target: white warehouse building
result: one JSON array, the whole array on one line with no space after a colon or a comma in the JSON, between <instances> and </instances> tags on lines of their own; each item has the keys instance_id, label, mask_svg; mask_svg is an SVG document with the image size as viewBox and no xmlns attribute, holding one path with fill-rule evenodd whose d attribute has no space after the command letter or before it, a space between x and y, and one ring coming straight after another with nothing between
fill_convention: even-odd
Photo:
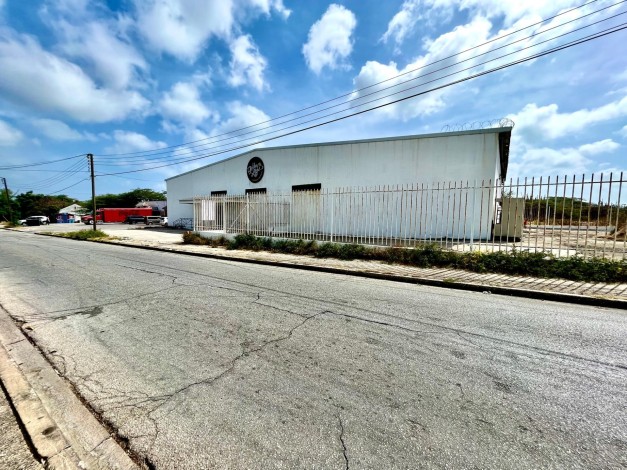
<instances>
[{"instance_id":1,"label":"white warehouse building","mask_svg":"<svg viewBox=\"0 0 627 470\"><path fill-rule=\"evenodd\" d=\"M359 237L420 239L455 236L466 239L486 239L490 237L497 210L497 181L506 179L512 126L465 131L256 149L167 179L167 211L171 225L179 219L191 219L195 230L202 232L250 233L291 238L311 238L360 241ZM469 187L483 187L490 187L487 192L468 191ZM457 216L451 216L451 211L457 211Z\"/></svg>"}]
</instances>

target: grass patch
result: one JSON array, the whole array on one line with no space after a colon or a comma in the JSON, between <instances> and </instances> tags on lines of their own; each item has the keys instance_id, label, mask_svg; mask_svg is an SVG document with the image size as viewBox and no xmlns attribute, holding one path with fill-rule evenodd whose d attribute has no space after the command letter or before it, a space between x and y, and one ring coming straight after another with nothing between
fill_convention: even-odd
<instances>
[{"instance_id":1,"label":"grass patch","mask_svg":"<svg viewBox=\"0 0 627 470\"><path fill-rule=\"evenodd\" d=\"M58 233L54 234L62 237L80 240L96 239L101 238L107 238L108 236L106 233L100 230L91 230L82 230L64 233Z\"/></svg>"},{"instance_id":2,"label":"grass patch","mask_svg":"<svg viewBox=\"0 0 627 470\"><path fill-rule=\"evenodd\" d=\"M427 244L411 248L379 248L353 244L321 243L313 241L264 238L246 234L238 235L232 240L221 238L212 240L204 238L193 232L186 232L183 236L183 243L238 249L307 255L324 258L375 260L392 263L429 268L454 268L480 273L493 273L545 278L557 278L578 281L592 282L623 283L627 282L627 260L616 261L599 258L584 259L580 257L559 258L547 253L509 252L482 253L478 252L460 253L444 250L437 245Z\"/></svg>"}]
</instances>

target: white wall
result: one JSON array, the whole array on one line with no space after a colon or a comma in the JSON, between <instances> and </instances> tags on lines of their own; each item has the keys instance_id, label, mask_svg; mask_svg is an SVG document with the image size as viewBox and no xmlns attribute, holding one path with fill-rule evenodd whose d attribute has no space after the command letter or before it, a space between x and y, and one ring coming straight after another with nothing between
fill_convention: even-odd
<instances>
[{"instance_id":1,"label":"white wall","mask_svg":"<svg viewBox=\"0 0 627 470\"><path fill-rule=\"evenodd\" d=\"M292 185L321 183L323 188L353 187L458 181L468 182L493 180L499 171L498 133L504 128L429 136L292 147L259 149L167 180L168 212L170 220L193 216L192 204L181 204L180 200L208 194L212 191L226 190L229 195L242 194L249 188L267 188L268 192L290 192ZM263 179L254 185L248 180L246 172L247 163L255 155L263 160L265 168Z\"/></svg>"}]
</instances>

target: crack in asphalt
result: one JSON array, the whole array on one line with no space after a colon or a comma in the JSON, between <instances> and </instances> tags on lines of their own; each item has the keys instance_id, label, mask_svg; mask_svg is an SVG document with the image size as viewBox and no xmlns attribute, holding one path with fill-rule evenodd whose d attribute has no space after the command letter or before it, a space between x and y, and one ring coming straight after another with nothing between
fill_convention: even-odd
<instances>
[{"instance_id":1,"label":"crack in asphalt","mask_svg":"<svg viewBox=\"0 0 627 470\"><path fill-rule=\"evenodd\" d=\"M146 417L152 422L155 427L155 434L152 443L149 448L148 455L151 451L159 435L159 425L156 419L152 415L177 396L184 393L194 387L201 385L212 385L219 380L227 375L234 370L238 362L254 353L261 351L271 345L290 339L296 330L302 327L304 324L318 316L333 312L324 311L309 316L289 330L285 335L265 342L258 347L251 349L244 350L241 354L232 359L228 367L217 375L209 378L193 382L181 388L170 394L158 396L150 397L143 401L125 406L136 406L140 404L149 402L158 403L154 408L147 413Z\"/></svg>"},{"instance_id":2,"label":"crack in asphalt","mask_svg":"<svg viewBox=\"0 0 627 470\"><path fill-rule=\"evenodd\" d=\"M142 272L150 274L155 274L161 276L168 277L172 278L172 282L174 283L178 280L178 276L175 276L155 271L151 271L146 269L138 268L120 264L115 264L115 266L122 267L128 269Z\"/></svg>"},{"instance_id":3,"label":"crack in asphalt","mask_svg":"<svg viewBox=\"0 0 627 470\"><path fill-rule=\"evenodd\" d=\"M461 329L432 323L416 319L399 317L395 315L361 307L351 306L355 310L380 316L389 317L394 319L436 328L445 332L458 335L459 333L480 339L518 347L531 349L540 354L547 356L555 356L577 361L581 361L613 368L617 368L627 370L627 364L619 364L582 357L574 354L564 353L549 349L500 338L484 334L468 331ZM229 280L228 281L221 278L204 273L179 268L167 267L169 269L232 284L243 286L256 289L262 288L266 291L276 293L280 295L286 296L286 293L275 289L264 288L254 284ZM397 324L380 322L363 318L364 317L353 316L352 318L373 323L389 326L416 333L423 333ZM319 299L295 293L288 293L289 296L311 301L319 302ZM346 307L346 305L331 299L324 299L325 303L335 305L341 308ZM239 289L208 285L217 288L233 290L250 294L250 291L246 291ZM154 266L163 267L159 264L135 260L134 262ZM336 314L348 316L347 314ZM427 304L424 308L428 308Z\"/></svg>"},{"instance_id":4,"label":"crack in asphalt","mask_svg":"<svg viewBox=\"0 0 627 470\"><path fill-rule=\"evenodd\" d=\"M92 318L99 315L103 312L103 306L96 306L83 310L77 311L73 313L65 315L60 316L52 317L53 321L64 320L70 317L76 316L81 315L79 316L84 316L88 318Z\"/></svg>"},{"instance_id":5,"label":"crack in asphalt","mask_svg":"<svg viewBox=\"0 0 627 470\"><path fill-rule=\"evenodd\" d=\"M62 320L72 316L85 314L86 309L91 309L102 308L108 306L116 305L124 303L144 297L152 295L160 294L169 290L185 287L181 285L174 285L169 287L153 291L143 293L133 296L118 300L82 307L77 312L76 308L68 309L62 309L54 311L37 313L29 315L29 319L28 323L35 323L44 325L57 320ZM67 315L53 316L46 318L41 318L56 313L61 313L63 312L72 312Z\"/></svg>"},{"instance_id":6,"label":"crack in asphalt","mask_svg":"<svg viewBox=\"0 0 627 470\"><path fill-rule=\"evenodd\" d=\"M463 387L464 386L460 383L456 383L455 385L460 388L461 398L465 400L465 393Z\"/></svg>"},{"instance_id":7,"label":"crack in asphalt","mask_svg":"<svg viewBox=\"0 0 627 470\"><path fill-rule=\"evenodd\" d=\"M257 294L257 299L252 302L252 303L270 308L271 308L278 311L298 316L302 318L307 318L307 315L298 313L291 310L285 309L268 304L260 301L260 294Z\"/></svg>"},{"instance_id":8,"label":"crack in asphalt","mask_svg":"<svg viewBox=\"0 0 627 470\"><path fill-rule=\"evenodd\" d=\"M311 320L321 315L334 312L327 311L323 311L309 316L289 330L285 335L265 342L258 347L251 349L244 350L243 352L232 360L227 368L217 375L206 379L191 383L170 394L162 396L162 397L166 397L165 401L149 413L153 413L163 406L174 397L185 392L193 387L200 385L207 385L212 384L219 380L231 372L236 366L239 361L254 353L259 352L271 345L290 339L294 332ZM154 397L158 399L161 397Z\"/></svg>"},{"instance_id":9,"label":"crack in asphalt","mask_svg":"<svg viewBox=\"0 0 627 470\"><path fill-rule=\"evenodd\" d=\"M413 323L417 323L443 330L449 333L453 333L461 337L460 334L466 335L465 339L470 342L468 336L476 337L480 339L531 349L540 354L547 356L554 356L563 357L572 360L588 362L609 367L627 370L627 365L601 361L539 347L507 340L487 335L467 331L456 328L444 326L410 318L401 318L397 316L364 308L353 306L352 308L365 312L377 315L390 317L395 319ZM258 288L259 286L242 282L230 281L226 281L218 277L190 270L177 268L167 267L169 269L233 284L237 284L252 288ZM384 325L415 333L424 333L415 330L390 323L371 320L356 316L351 316L352 318L377 324ZM250 294L250 291L222 286L207 284L209 286L214 288L230 290ZM159 264L135 260L134 262L163 268L163 265ZM319 300L306 296L293 293L292 297L299 297L308 300ZM341 307L346 306L330 299L326 299L325 302L335 304ZM285 296L285 293L277 290L269 289L264 290L280 293ZM111 304L122 302L123 301L111 302ZM153 293L141 294L144 295L150 295ZM127 259L113 256L114 258Z\"/></svg>"},{"instance_id":10,"label":"crack in asphalt","mask_svg":"<svg viewBox=\"0 0 627 470\"><path fill-rule=\"evenodd\" d=\"M342 419L341 420L341 416L338 412L337 418L338 417L339 424L340 428L340 432L339 439L342 446L344 461L345 459L345 470L349 470L349 460L348 456L347 447L344 438L344 433L345 431Z\"/></svg>"},{"instance_id":11,"label":"crack in asphalt","mask_svg":"<svg viewBox=\"0 0 627 470\"><path fill-rule=\"evenodd\" d=\"M258 347L244 350L237 356L231 360L227 368L217 375L191 383L171 393L167 394L151 396L138 392L136 392L145 395L143 398L133 397L126 393L95 400L96 401L110 400L116 398L122 398L120 404L111 407L107 407L107 411L112 411L117 409L132 408L139 408L146 404L152 404L155 405L146 409L148 412L143 416L150 421L155 431L152 436L152 441L147 452L147 456L151 453L158 438L160 433L160 428L157 420L153 415L176 397L197 386L204 385L211 385L218 381L232 372L240 361L248 357L252 354L259 352L270 346L290 339L294 332L311 320L321 315L334 313L329 311L322 311L306 317L296 325L291 328L282 336L266 341ZM91 391L84 381L82 385L86 388ZM89 379L89 375L84 377L85 380ZM130 404L127 400L133 400Z\"/></svg>"}]
</instances>

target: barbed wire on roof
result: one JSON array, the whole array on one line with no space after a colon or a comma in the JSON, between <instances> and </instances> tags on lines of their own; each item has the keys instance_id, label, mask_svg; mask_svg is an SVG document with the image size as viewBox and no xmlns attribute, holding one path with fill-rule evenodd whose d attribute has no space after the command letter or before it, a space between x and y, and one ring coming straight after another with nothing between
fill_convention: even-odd
<instances>
[{"instance_id":1,"label":"barbed wire on roof","mask_svg":"<svg viewBox=\"0 0 627 470\"><path fill-rule=\"evenodd\" d=\"M458 124L444 125L442 128L442 132L454 132L485 129L496 128L514 127L515 125L514 121L508 118L494 118L496 119L482 120Z\"/></svg>"}]
</instances>

